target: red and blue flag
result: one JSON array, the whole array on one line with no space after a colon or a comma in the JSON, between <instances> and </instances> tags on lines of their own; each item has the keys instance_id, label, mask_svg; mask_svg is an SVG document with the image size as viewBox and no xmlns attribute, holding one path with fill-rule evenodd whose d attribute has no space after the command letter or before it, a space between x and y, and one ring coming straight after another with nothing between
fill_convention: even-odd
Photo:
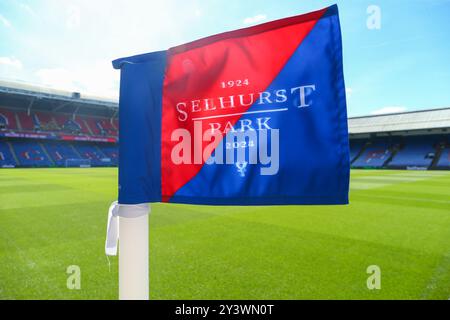
<instances>
[{"instance_id":1,"label":"red and blue flag","mask_svg":"<svg viewBox=\"0 0 450 320\"><path fill-rule=\"evenodd\" d=\"M114 68L121 68L121 78L119 110L120 125L119 148L119 204L158 202L221 205L331 204L347 204L350 169L345 89L343 73L341 36L337 5L319 11L270 22L247 28L215 35L162 51L118 59L113 62Z\"/></svg>"}]
</instances>

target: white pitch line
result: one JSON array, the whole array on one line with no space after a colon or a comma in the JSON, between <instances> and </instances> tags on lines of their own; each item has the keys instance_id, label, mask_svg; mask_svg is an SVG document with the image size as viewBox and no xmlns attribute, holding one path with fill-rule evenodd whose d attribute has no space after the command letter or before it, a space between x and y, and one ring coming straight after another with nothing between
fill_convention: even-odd
<instances>
[{"instance_id":1,"label":"white pitch line","mask_svg":"<svg viewBox=\"0 0 450 320\"><path fill-rule=\"evenodd\" d=\"M267 113L276 112L286 111L289 109L287 108L283 108L279 109L274 109L255 111L245 112L229 114L221 115L210 116L204 117L194 118L191 120L202 120L216 118L228 117L233 116L247 114Z\"/></svg>"}]
</instances>

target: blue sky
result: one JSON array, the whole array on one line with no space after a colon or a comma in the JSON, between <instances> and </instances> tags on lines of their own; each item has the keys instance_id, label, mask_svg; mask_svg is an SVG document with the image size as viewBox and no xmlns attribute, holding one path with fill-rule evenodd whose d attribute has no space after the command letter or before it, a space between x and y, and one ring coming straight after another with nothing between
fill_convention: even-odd
<instances>
[{"instance_id":1,"label":"blue sky","mask_svg":"<svg viewBox=\"0 0 450 320\"><path fill-rule=\"evenodd\" d=\"M350 116L443 107L450 107L450 0L356 0L334 1L306 0L286 1L251 1L233 0L185 1L85 0L0 0L0 78L26 82L109 97L118 97L119 73L111 68L111 60L120 57L163 49L209 35L268 21L307 12L338 3L342 28L344 52L344 70L347 88L348 111ZM381 14L380 29L368 29L367 22L373 15L367 11L372 4L378 7Z\"/></svg>"}]
</instances>

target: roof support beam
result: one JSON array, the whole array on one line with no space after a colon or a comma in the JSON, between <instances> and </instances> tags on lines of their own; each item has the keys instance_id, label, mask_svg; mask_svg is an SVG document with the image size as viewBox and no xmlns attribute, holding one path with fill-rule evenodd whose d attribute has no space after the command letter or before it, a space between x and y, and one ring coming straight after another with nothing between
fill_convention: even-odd
<instances>
[{"instance_id":1,"label":"roof support beam","mask_svg":"<svg viewBox=\"0 0 450 320\"><path fill-rule=\"evenodd\" d=\"M35 99L34 98L33 96L30 100L30 101L27 108L27 114L29 117L33 104Z\"/></svg>"},{"instance_id":2,"label":"roof support beam","mask_svg":"<svg viewBox=\"0 0 450 320\"><path fill-rule=\"evenodd\" d=\"M75 110L73 114L73 120L75 120L75 118L79 110L80 106L81 105L78 105Z\"/></svg>"},{"instance_id":3,"label":"roof support beam","mask_svg":"<svg viewBox=\"0 0 450 320\"><path fill-rule=\"evenodd\" d=\"M66 106L71 104L73 102L71 101L67 101L69 102L64 102L60 104L51 111L55 112L59 110Z\"/></svg>"}]
</instances>

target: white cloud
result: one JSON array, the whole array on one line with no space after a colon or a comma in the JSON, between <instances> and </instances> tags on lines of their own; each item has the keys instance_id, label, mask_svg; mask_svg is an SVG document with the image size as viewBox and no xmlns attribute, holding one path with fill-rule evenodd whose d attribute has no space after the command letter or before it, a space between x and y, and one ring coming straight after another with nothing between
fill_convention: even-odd
<instances>
[{"instance_id":1,"label":"white cloud","mask_svg":"<svg viewBox=\"0 0 450 320\"><path fill-rule=\"evenodd\" d=\"M66 26L69 30L73 30L79 28L81 19L80 18L81 14L80 13L80 8L72 5L67 8L67 13L68 15L66 21Z\"/></svg>"},{"instance_id":2,"label":"white cloud","mask_svg":"<svg viewBox=\"0 0 450 320\"><path fill-rule=\"evenodd\" d=\"M2 15L0 13L0 23L1 23L7 28L13 27L12 26L11 22Z\"/></svg>"},{"instance_id":3,"label":"white cloud","mask_svg":"<svg viewBox=\"0 0 450 320\"><path fill-rule=\"evenodd\" d=\"M247 25L250 24L254 24L262 21L266 19L268 17L264 14L260 14L250 17L246 17L243 21L243 23Z\"/></svg>"},{"instance_id":4,"label":"white cloud","mask_svg":"<svg viewBox=\"0 0 450 320\"><path fill-rule=\"evenodd\" d=\"M20 3L20 7L25 11L31 15L33 16L37 16L35 12L29 5L22 3Z\"/></svg>"},{"instance_id":5,"label":"white cloud","mask_svg":"<svg viewBox=\"0 0 450 320\"><path fill-rule=\"evenodd\" d=\"M55 87L67 90L73 91L77 91L77 87L74 81L74 76L67 70L63 68L45 68L37 71L36 75L41 83L45 86Z\"/></svg>"},{"instance_id":6,"label":"white cloud","mask_svg":"<svg viewBox=\"0 0 450 320\"><path fill-rule=\"evenodd\" d=\"M46 68L40 69L36 72L36 76L40 85L64 90L80 92L82 94L88 94L105 97L114 98L118 98L119 76L120 73L112 68L109 61L105 62L97 62L92 65L78 69L54 68Z\"/></svg>"},{"instance_id":7,"label":"white cloud","mask_svg":"<svg viewBox=\"0 0 450 320\"><path fill-rule=\"evenodd\" d=\"M0 57L0 65L5 65L3 66L11 67L19 69L22 69L23 65L21 61L20 60L13 57Z\"/></svg>"},{"instance_id":8,"label":"white cloud","mask_svg":"<svg viewBox=\"0 0 450 320\"><path fill-rule=\"evenodd\" d=\"M397 113L404 112L408 109L406 107L402 106L387 106L373 111L372 110L371 115L379 115L384 114Z\"/></svg>"}]
</instances>

